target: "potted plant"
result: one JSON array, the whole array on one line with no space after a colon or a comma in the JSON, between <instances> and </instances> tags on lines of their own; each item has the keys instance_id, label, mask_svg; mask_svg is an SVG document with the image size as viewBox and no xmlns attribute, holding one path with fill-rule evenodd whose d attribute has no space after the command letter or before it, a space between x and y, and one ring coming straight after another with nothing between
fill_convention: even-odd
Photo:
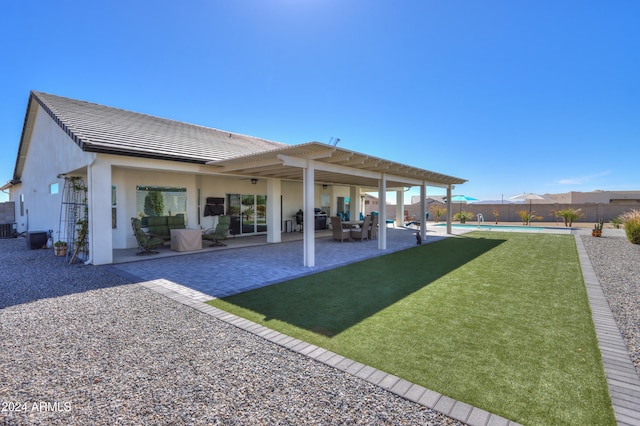
<instances>
[{"instance_id":1,"label":"potted plant","mask_svg":"<svg viewBox=\"0 0 640 426\"><path fill-rule=\"evenodd\" d=\"M67 243L62 241L56 241L53 245L54 251L54 255L57 256L66 256L67 248Z\"/></svg>"},{"instance_id":2,"label":"potted plant","mask_svg":"<svg viewBox=\"0 0 640 426\"><path fill-rule=\"evenodd\" d=\"M454 216L454 220L459 220L462 224L466 223L466 220L470 220L473 219L473 212L462 211L460 212L455 214Z\"/></svg>"},{"instance_id":3,"label":"potted plant","mask_svg":"<svg viewBox=\"0 0 640 426\"><path fill-rule=\"evenodd\" d=\"M597 237L601 237L604 224L604 219L600 219L598 223L594 225L594 229L592 231L592 236Z\"/></svg>"}]
</instances>

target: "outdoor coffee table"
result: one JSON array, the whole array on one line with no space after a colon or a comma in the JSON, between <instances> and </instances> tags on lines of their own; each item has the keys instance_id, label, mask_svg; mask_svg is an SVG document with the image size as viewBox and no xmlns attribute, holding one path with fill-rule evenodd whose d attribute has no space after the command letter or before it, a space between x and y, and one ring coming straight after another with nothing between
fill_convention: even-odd
<instances>
[{"instance_id":1,"label":"outdoor coffee table","mask_svg":"<svg viewBox=\"0 0 640 426\"><path fill-rule=\"evenodd\" d=\"M177 251L194 251L202 249L202 232L198 229L171 229L171 249Z\"/></svg>"},{"instance_id":2,"label":"outdoor coffee table","mask_svg":"<svg viewBox=\"0 0 640 426\"><path fill-rule=\"evenodd\" d=\"M364 221L343 221L342 224L343 228L361 228L364 223Z\"/></svg>"}]
</instances>

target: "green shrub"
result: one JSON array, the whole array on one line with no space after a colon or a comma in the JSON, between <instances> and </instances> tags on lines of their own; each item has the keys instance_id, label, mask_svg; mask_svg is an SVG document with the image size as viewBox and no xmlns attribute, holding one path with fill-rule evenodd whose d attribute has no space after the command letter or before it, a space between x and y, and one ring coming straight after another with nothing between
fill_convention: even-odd
<instances>
[{"instance_id":1,"label":"green shrub","mask_svg":"<svg viewBox=\"0 0 640 426\"><path fill-rule=\"evenodd\" d=\"M535 211L531 211L527 212L526 210L522 210L518 212L518 213L523 223L523 225L529 225L531 221L536 220L543 220L542 216L537 215L536 216Z\"/></svg>"},{"instance_id":2,"label":"green shrub","mask_svg":"<svg viewBox=\"0 0 640 426\"><path fill-rule=\"evenodd\" d=\"M574 223L572 222L582 217L583 213L581 209L573 209L568 209L555 211L556 216L563 218L565 226L570 227Z\"/></svg>"},{"instance_id":3,"label":"green shrub","mask_svg":"<svg viewBox=\"0 0 640 426\"><path fill-rule=\"evenodd\" d=\"M453 218L454 220L458 220L462 223L464 223L468 220L473 220L474 216L472 212L465 211L461 211L461 212L455 214Z\"/></svg>"},{"instance_id":4,"label":"green shrub","mask_svg":"<svg viewBox=\"0 0 640 426\"><path fill-rule=\"evenodd\" d=\"M621 225L623 224L623 220L618 216L611 219L610 222L616 229L620 229Z\"/></svg>"},{"instance_id":5,"label":"green shrub","mask_svg":"<svg viewBox=\"0 0 640 426\"><path fill-rule=\"evenodd\" d=\"M430 212L434 219L434 222L438 223L440 215L441 216L443 216L447 213L447 209L445 207L437 205L432 205L429 209Z\"/></svg>"},{"instance_id":6,"label":"green shrub","mask_svg":"<svg viewBox=\"0 0 640 426\"><path fill-rule=\"evenodd\" d=\"M636 244L640 244L640 221L637 221L633 222L629 222L625 225L625 229L627 236L627 237L631 243Z\"/></svg>"},{"instance_id":7,"label":"green shrub","mask_svg":"<svg viewBox=\"0 0 640 426\"><path fill-rule=\"evenodd\" d=\"M640 210L632 210L627 212L620 216L623 221L626 234L629 241L634 244L640 244Z\"/></svg>"},{"instance_id":8,"label":"green shrub","mask_svg":"<svg viewBox=\"0 0 640 426\"><path fill-rule=\"evenodd\" d=\"M144 202L144 209L145 213L149 216L162 216L164 209L164 201L162 193L158 191L150 191L146 196Z\"/></svg>"}]
</instances>

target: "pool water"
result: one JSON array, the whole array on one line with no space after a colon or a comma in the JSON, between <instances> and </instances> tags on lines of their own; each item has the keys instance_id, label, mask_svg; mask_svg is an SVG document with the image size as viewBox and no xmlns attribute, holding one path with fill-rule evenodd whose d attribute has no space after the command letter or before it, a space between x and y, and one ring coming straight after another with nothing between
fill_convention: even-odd
<instances>
[{"instance_id":1,"label":"pool water","mask_svg":"<svg viewBox=\"0 0 640 426\"><path fill-rule=\"evenodd\" d=\"M535 231L554 230L563 231L561 230L571 231L573 228L547 227L532 226L516 225L496 225L482 224L478 227L481 229L490 230L492 229L497 230L506 230L504 231L512 230ZM458 224L452 224L452 227L457 228L478 228L477 224ZM446 226L446 223L440 223L432 225L441 227Z\"/></svg>"}]
</instances>

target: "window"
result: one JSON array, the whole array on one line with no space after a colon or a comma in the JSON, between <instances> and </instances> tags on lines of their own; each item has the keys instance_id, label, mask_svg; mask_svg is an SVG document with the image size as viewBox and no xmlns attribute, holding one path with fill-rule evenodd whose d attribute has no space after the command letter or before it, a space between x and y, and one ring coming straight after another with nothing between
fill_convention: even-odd
<instances>
[{"instance_id":1,"label":"window","mask_svg":"<svg viewBox=\"0 0 640 426\"><path fill-rule=\"evenodd\" d=\"M49 194L58 194L59 190L59 184L57 183L53 183L49 185Z\"/></svg>"},{"instance_id":2,"label":"window","mask_svg":"<svg viewBox=\"0 0 640 426\"><path fill-rule=\"evenodd\" d=\"M339 213L348 214L350 211L350 197L337 197L337 212Z\"/></svg>"},{"instance_id":3,"label":"window","mask_svg":"<svg viewBox=\"0 0 640 426\"><path fill-rule=\"evenodd\" d=\"M136 209L137 217L141 218L143 222L143 226L146 226L146 218L150 216L176 216L181 215L185 217L186 224L187 202L187 192L186 188L169 187L149 186L138 185L136 188Z\"/></svg>"}]
</instances>

